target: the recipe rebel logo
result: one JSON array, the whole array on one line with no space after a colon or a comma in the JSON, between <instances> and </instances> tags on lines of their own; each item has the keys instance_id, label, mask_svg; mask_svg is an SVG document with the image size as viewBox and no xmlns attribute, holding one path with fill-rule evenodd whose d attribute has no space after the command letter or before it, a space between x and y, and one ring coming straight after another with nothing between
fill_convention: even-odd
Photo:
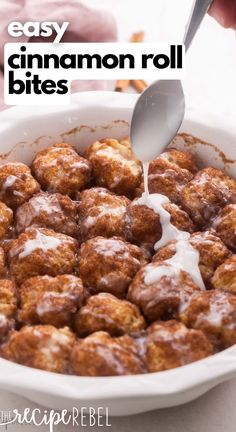
<instances>
[{"instance_id":1,"label":"the recipe rebel logo","mask_svg":"<svg viewBox=\"0 0 236 432\"><path fill-rule=\"evenodd\" d=\"M21 411L14 409L11 411L0 411L0 426L16 425L33 425L40 428L43 425L48 426L48 432L54 432L56 426L61 424L67 426L69 425L73 427L75 431L81 428L95 427L104 428L110 427L111 423L109 417L109 411L107 407L79 407L81 408L74 407L69 411L65 409L59 411L36 408L34 409L26 408Z\"/></svg>"},{"instance_id":2,"label":"the recipe rebel logo","mask_svg":"<svg viewBox=\"0 0 236 432\"><path fill-rule=\"evenodd\" d=\"M68 21L64 23L46 22L41 23L33 22L26 23L14 22L9 24L8 29L10 35L15 38L25 36L27 39L34 36L49 37L55 34L54 43L6 43L4 50L4 98L7 105L62 105L70 103L70 89L72 80L97 80L140 79L147 80L170 79L183 79L185 70L185 50L183 45L179 44L147 43L59 43L69 25Z\"/></svg>"}]
</instances>

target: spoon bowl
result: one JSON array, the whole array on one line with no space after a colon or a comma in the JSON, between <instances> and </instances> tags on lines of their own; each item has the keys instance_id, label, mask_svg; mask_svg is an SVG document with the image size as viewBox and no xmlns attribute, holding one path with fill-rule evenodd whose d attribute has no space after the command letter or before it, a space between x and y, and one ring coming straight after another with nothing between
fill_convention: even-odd
<instances>
[{"instance_id":1,"label":"spoon bowl","mask_svg":"<svg viewBox=\"0 0 236 432\"><path fill-rule=\"evenodd\" d=\"M185 99L181 81L177 80L162 80L153 83L141 94L135 106L131 124L131 141L133 145L133 149L137 157L143 162L148 162L154 158L163 151L177 133L181 125L184 118L185 108Z\"/></svg>"}]
</instances>

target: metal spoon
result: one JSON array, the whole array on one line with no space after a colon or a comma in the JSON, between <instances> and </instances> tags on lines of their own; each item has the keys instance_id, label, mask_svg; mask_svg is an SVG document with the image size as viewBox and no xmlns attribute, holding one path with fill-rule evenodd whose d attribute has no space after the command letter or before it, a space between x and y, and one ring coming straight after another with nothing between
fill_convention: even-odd
<instances>
[{"instance_id":1,"label":"metal spoon","mask_svg":"<svg viewBox=\"0 0 236 432\"><path fill-rule=\"evenodd\" d=\"M153 83L141 94L135 106L131 123L131 140L133 149L137 157L144 162L148 162L160 154L176 135L182 123L185 112L185 98L181 81L177 80L161 80ZM195 0L195 1L186 30L183 43L184 43L187 51L201 23L213 0Z\"/></svg>"}]
</instances>

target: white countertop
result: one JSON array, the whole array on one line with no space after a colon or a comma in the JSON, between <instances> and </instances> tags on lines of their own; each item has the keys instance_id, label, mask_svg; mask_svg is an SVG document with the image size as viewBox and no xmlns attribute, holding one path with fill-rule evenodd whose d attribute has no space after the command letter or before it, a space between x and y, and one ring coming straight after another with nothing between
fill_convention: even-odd
<instances>
[{"instance_id":1,"label":"white countertop","mask_svg":"<svg viewBox=\"0 0 236 432\"><path fill-rule=\"evenodd\" d=\"M236 40L234 31L221 29L211 18L207 17L188 55L187 64L187 76L184 82L187 105L205 111L209 111L227 117L236 118ZM113 432L145 431L154 432L199 432L203 431L212 432L236 432L236 412L235 408L236 392L236 380L220 385L199 399L184 406L129 417L109 419L112 425L109 429ZM117 19L120 39L126 41L132 32L141 30L145 31L147 41L172 42L180 41L184 30L184 26L191 4L190 0L84 0L84 4L111 10ZM0 411L7 411L15 409L22 410L27 407L34 409L35 405L24 399L6 392L0 392ZM45 432L49 430L47 426L36 427L25 425L8 426L8 432L28 431L33 432L38 430ZM79 430L70 426L61 426L55 426L55 431L62 432L70 432ZM103 428L92 428L93 432ZM0 432L7 429L0 427ZM90 428L81 428L82 431Z\"/></svg>"}]
</instances>

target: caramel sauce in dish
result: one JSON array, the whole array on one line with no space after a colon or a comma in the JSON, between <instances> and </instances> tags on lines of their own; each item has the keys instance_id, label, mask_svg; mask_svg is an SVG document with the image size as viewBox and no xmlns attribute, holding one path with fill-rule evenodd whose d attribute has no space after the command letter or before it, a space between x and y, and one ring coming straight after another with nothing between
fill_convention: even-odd
<instances>
[{"instance_id":1,"label":"caramel sauce in dish","mask_svg":"<svg viewBox=\"0 0 236 432\"><path fill-rule=\"evenodd\" d=\"M154 266L150 266L146 271L144 282L148 285L158 282L163 276L172 276L177 277L182 270L188 273L196 284L203 290L205 290L205 286L199 269L199 252L191 245L189 239L191 235L187 232L178 230L178 229L170 223L171 215L163 207L163 205L169 203L170 201L166 196L159 194L149 194L148 187L148 173L149 163L143 163L144 183L144 192L141 197L136 202L136 204L145 205L151 209L159 215L162 229L162 238L154 244L154 249L157 250L166 245L171 241L176 241L176 252L173 257L165 261L165 264L158 267Z\"/></svg>"}]
</instances>

